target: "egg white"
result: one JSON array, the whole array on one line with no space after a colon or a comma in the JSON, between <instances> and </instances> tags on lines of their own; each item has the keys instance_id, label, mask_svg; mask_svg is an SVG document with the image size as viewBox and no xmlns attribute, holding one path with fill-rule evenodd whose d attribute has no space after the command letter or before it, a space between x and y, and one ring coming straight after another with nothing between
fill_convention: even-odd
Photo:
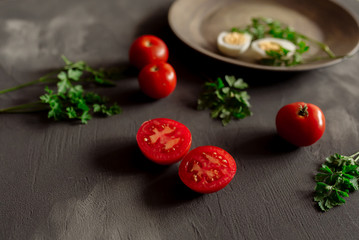
<instances>
[{"instance_id":1,"label":"egg white","mask_svg":"<svg viewBox=\"0 0 359 240\"><path fill-rule=\"evenodd\" d=\"M261 39L260 39L253 41L251 45L251 49L259 56L263 58L269 58L269 57L264 49L260 48L260 46L259 45L264 42L271 42L275 43L279 45L283 48L288 50L289 51L287 55L286 54L286 58L288 58L290 57L295 53L296 47L293 43L289 41L284 39L274 38L263 38Z\"/></svg>"},{"instance_id":2,"label":"egg white","mask_svg":"<svg viewBox=\"0 0 359 240\"><path fill-rule=\"evenodd\" d=\"M234 57L238 57L248 49L251 43L252 37L251 35L247 33L243 33L245 40L243 44L233 44L227 43L224 41L224 37L228 34L231 34L231 32L224 31L219 34L217 38L217 46L220 52L227 56Z\"/></svg>"}]
</instances>

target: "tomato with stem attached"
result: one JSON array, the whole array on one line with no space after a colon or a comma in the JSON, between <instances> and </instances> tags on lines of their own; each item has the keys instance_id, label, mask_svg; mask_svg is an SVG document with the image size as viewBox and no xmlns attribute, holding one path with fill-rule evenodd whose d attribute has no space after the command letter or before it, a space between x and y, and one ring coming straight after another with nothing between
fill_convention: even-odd
<instances>
[{"instance_id":1,"label":"tomato with stem attached","mask_svg":"<svg viewBox=\"0 0 359 240\"><path fill-rule=\"evenodd\" d=\"M141 69L145 66L151 63L160 61L167 62L169 54L168 48L164 41L157 37L153 35L144 35L137 38L132 44L129 51L129 59L131 64L135 66L139 69Z\"/></svg>"},{"instance_id":2,"label":"tomato with stem attached","mask_svg":"<svg viewBox=\"0 0 359 240\"><path fill-rule=\"evenodd\" d=\"M308 146L313 144L319 140L324 133L325 129L325 117L321 109L317 106L313 104L301 102L296 102L283 106L278 112L276 118L276 126L278 134L284 139L289 142L296 146Z\"/></svg>"},{"instance_id":3,"label":"tomato with stem attached","mask_svg":"<svg viewBox=\"0 0 359 240\"><path fill-rule=\"evenodd\" d=\"M179 168L179 176L183 183L191 189L200 193L212 193L224 188L234 177L237 169L235 160L227 151L215 146L202 146L194 149L187 154L181 162Z\"/></svg>"},{"instance_id":4,"label":"tomato with stem attached","mask_svg":"<svg viewBox=\"0 0 359 240\"><path fill-rule=\"evenodd\" d=\"M190 130L183 124L174 120L165 118L157 118L145 122L141 125L137 133L136 138L139 147L143 154L149 159L154 162L162 165L166 165L175 163L179 161L186 155L190 148L192 141L192 136Z\"/></svg>"},{"instance_id":5,"label":"tomato with stem attached","mask_svg":"<svg viewBox=\"0 0 359 240\"><path fill-rule=\"evenodd\" d=\"M152 63L145 66L140 72L138 79L141 90L148 96L155 99L158 99L166 97L173 92L175 88L177 83L177 79L175 71L171 65L167 63L163 62L159 62L155 63Z\"/></svg>"}]
</instances>

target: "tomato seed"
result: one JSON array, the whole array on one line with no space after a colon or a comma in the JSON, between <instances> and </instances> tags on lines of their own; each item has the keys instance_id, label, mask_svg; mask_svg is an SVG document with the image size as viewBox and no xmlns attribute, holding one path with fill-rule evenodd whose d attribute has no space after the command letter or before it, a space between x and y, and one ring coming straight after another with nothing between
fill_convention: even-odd
<instances>
[{"instance_id":1,"label":"tomato seed","mask_svg":"<svg viewBox=\"0 0 359 240\"><path fill-rule=\"evenodd\" d=\"M197 182L198 182L198 176L197 175L193 175L194 181Z\"/></svg>"}]
</instances>

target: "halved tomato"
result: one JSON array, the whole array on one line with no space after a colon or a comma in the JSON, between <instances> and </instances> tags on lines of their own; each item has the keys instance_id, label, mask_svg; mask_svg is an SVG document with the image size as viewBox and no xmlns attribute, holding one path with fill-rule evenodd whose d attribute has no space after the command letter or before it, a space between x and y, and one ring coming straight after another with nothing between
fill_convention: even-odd
<instances>
[{"instance_id":1,"label":"halved tomato","mask_svg":"<svg viewBox=\"0 0 359 240\"><path fill-rule=\"evenodd\" d=\"M183 183L193 190L200 193L213 193L225 187L234 177L237 169L235 160L233 158L229 153L219 147L211 146L202 146L194 149L186 155L180 164L179 169L179 176Z\"/></svg>"},{"instance_id":2,"label":"halved tomato","mask_svg":"<svg viewBox=\"0 0 359 240\"><path fill-rule=\"evenodd\" d=\"M181 123L174 120L169 119L165 118L157 118L144 122L139 129L137 133L136 139L139 147L143 154L149 159L156 163L164 165L175 163L181 160L184 156L189 150L192 142L192 138L191 133L187 127Z\"/></svg>"}]
</instances>

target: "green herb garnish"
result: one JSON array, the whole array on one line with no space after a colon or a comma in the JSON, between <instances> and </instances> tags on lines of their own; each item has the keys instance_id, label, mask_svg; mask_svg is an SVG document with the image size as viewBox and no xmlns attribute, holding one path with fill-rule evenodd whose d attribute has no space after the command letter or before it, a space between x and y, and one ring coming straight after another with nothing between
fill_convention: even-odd
<instances>
[{"instance_id":1,"label":"green herb garnish","mask_svg":"<svg viewBox=\"0 0 359 240\"><path fill-rule=\"evenodd\" d=\"M93 113L98 113L106 116L110 116L121 113L121 109L116 103L111 106L107 105L108 99L92 92L87 92L80 83L94 83L103 86L113 86L114 83L106 78L104 71L92 68L83 61L72 62L63 56L63 58L65 65L62 69L52 72L36 80L7 89L0 91L0 94L14 91L29 86L40 83L56 83L57 89L53 90L46 86L45 89L45 94L41 95L39 101L24 104L4 109L0 109L0 113L29 112L48 110L48 118L52 118L55 120L78 119L85 124L91 119Z\"/></svg>"},{"instance_id":2,"label":"green herb garnish","mask_svg":"<svg viewBox=\"0 0 359 240\"><path fill-rule=\"evenodd\" d=\"M232 118L237 119L242 119L253 114L250 110L250 105L249 101L250 97L246 91L242 91L247 88L248 88L248 84L244 82L241 78L237 79L233 76L227 76L226 74L224 82L220 77L215 81L209 81L204 84L204 89L199 98L197 108L200 110L208 109L211 110L211 117L215 119L220 118L224 126L230 122Z\"/></svg>"},{"instance_id":3,"label":"green herb garnish","mask_svg":"<svg viewBox=\"0 0 359 240\"><path fill-rule=\"evenodd\" d=\"M320 167L319 172L315 177L316 184L314 200L318 203L318 205L322 211L327 211L332 208L343 204L346 202L344 198L349 196L349 193L355 191L359 189L358 181L359 175L359 167L358 163L359 157L359 152L349 156L344 156L339 154L335 154L327 158L324 164Z\"/></svg>"},{"instance_id":4,"label":"green herb garnish","mask_svg":"<svg viewBox=\"0 0 359 240\"><path fill-rule=\"evenodd\" d=\"M329 58L336 58L336 56L326 44L311 38L295 31L293 28L286 26L282 23L273 19L260 17L261 18L252 18L252 23L244 28L242 29L236 28L232 28L232 32L246 32L252 35L253 40L261 39L266 37L270 37L284 39L290 41L296 45L296 51L291 57L287 57L287 50L281 47L280 51L270 51L266 52L270 59L264 59L260 62L264 64L276 66L292 66L304 63L303 60L302 54L308 51L310 47L309 48L308 41L316 45L320 48L327 54Z\"/></svg>"}]
</instances>

